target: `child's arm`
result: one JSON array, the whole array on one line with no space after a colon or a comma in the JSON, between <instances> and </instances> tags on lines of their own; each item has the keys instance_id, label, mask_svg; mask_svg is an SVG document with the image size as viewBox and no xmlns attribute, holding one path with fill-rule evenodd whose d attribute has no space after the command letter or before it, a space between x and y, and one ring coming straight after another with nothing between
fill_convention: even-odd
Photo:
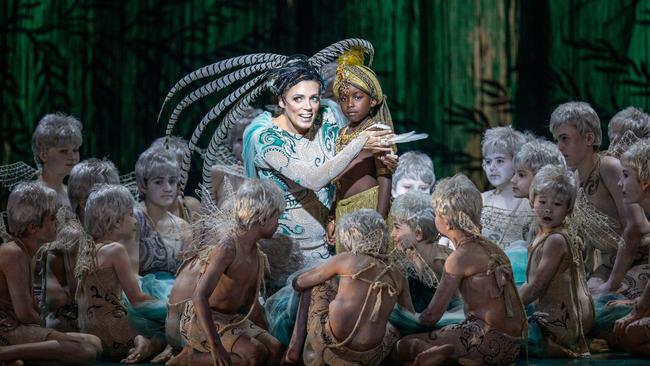
<instances>
[{"instance_id":1,"label":"child's arm","mask_svg":"<svg viewBox=\"0 0 650 366\"><path fill-rule=\"evenodd\" d=\"M18 321L22 324L36 324L41 325L41 318L34 306L29 280L30 276L30 266L28 257L23 253L21 249L14 245L2 244L8 247L0 257L0 269L5 276L12 304L14 310Z\"/></svg>"},{"instance_id":2,"label":"child's arm","mask_svg":"<svg viewBox=\"0 0 650 366\"><path fill-rule=\"evenodd\" d=\"M220 364L230 364L230 357L227 351L223 347L213 322L210 305L208 300L217 286L222 275L235 258L236 254L233 242L228 240L215 245L211 251L209 257L209 264L204 272L200 277L192 298L193 303L199 323L208 341L213 359L215 365Z\"/></svg>"},{"instance_id":3,"label":"child's arm","mask_svg":"<svg viewBox=\"0 0 650 366\"><path fill-rule=\"evenodd\" d=\"M377 212L381 214L385 218L387 217L389 209L391 195L392 181L391 173L385 165L379 158L376 154L374 158L375 163L377 179L379 187L377 207Z\"/></svg>"},{"instance_id":4,"label":"child's arm","mask_svg":"<svg viewBox=\"0 0 650 366\"><path fill-rule=\"evenodd\" d=\"M567 253L567 244L565 238L559 234L551 234L546 240L542 249L542 257L535 273L519 289L520 296L524 305L529 304L544 294L553 277L558 270L562 260Z\"/></svg>"},{"instance_id":5,"label":"child's arm","mask_svg":"<svg viewBox=\"0 0 650 366\"><path fill-rule=\"evenodd\" d=\"M624 203L621 188L617 185L622 176L622 167L618 159L611 157L603 157L600 168L602 180L615 203L620 222L624 229L623 235L625 243L622 247L618 248L613 269L608 280L597 288L593 290L594 293L609 292L617 290L627 271L630 267L640 243L640 238L637 225L641 224L636 220L634 212L634 207L639 205L629 205Z\"/></svg>"},{"instance_id":6,"label":"child's arm","mask_svg":"<svg viewBox=\"0 0 650 366\"><path fill-rule=\"evenodd\" d=\"M109 245L104 246L98 254L108 259L107 261L116 273L119 282L130 303L136 306L141 302L154 299L154 298L142 292L138 283L138 274L133 269L126 249L121 243L115 242Z\"/></svg>"},{"instance_id":7,"label":"child's arm","mask_svg":"<svg viewBox=\"0 0 650 366\"><path fill-rule=\"evenodd\" d=\"M324 263L296 277L293 282L293 287L297 292L302 292L317 285L321 284L340 273L340 266L342 262L349 258L351 254L347 253L343 253L330 258L330 259Z\"/></svg>"},{"instance_id":8,"label":"child's arm","mask_svg":"<svg viewBox=\"0 0 650 366\"><path fill-rule=\"evenodd\" d=\"M59 281L55 273L64 273L65 269L63 263L62 257L56 255L56 253L50 251L46 255L46 265L45 267L46 283L45 287L47 292L45 297L47 302L45 305L47 309L52 310L58 309L66 304L70 301L70 296L69 292Z\"/></svg>"},{"instance_id":9,"label":"child's arm","mask_svg":"<svg viewBox=\"0 0 650 366\"><path fill-rule=\"evenodd\" d=\"M450 302L458 290L461 282L464 277L463 269L467 267L462 260L462 255L455 251L445 262L444 273L431 301L427 307L420 315L419 321L425 325L433 325L438 322L448 307Z\"/></svg>"},{"instance_id":10,"label":"child's arm","mask_svg":"<svg viewBox=\"0 0 650 366\"><path fill-rule=\"evenodd\" d=\"M415 313L414 305L413 305L409 286L408 281L406 277L402 275L398 276L402 282L402 292L398 296L397 303L407 310L411 312Z\"/></svg>"},{"instance_id":11,"label":"child's arm","mask_svg":"<svg viewBox=\"0 0 650 366\"><path fill-rule=\"evenodd\" d=\"M630 268L632 264L639 247L642 235L640 229L642 222L645 218L644 210L639 204L626 204L624 207L624 216L621 217L621 222L625 224L623 235L624 241L624 245L618 249L613 268L609 278L605 283L594 290L595 293L616 291L619 287L626 273ZM623 204L621 201L616 204Z\"/></svg>"}]
</instances>

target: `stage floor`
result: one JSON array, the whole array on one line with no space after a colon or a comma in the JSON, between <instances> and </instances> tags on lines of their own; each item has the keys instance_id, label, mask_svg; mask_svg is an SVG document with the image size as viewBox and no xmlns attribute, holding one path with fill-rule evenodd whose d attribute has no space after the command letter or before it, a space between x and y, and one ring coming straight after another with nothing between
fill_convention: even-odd
<instances>
[{"instance_id":1,"label":"stage floor","mask_svg":"<svg viewBox=\"0 0 650 366\"><path fill-rule=\"evenodd\" d=\"M515 364L518 366L532 365L541 366L578 365L602 365L633 366L650 365L650 358L643 359L639 358L635 358L625 353L610 353L606 354L600 354L594 355L589 359L548 359L530 358L527 363L525 359L520 360ZM97 362L95 366L112 366L123 365L125 364L113 363ZM155 366L160 366L160 364L140 364L138 365Z\"/></svg>"}]
</instances>

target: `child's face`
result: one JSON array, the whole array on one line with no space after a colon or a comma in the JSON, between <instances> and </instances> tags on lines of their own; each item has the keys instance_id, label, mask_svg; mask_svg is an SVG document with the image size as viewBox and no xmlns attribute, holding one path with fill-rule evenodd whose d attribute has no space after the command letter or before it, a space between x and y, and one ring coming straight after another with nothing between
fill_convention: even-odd
<instances>
[{"instance_id":1,"label":"child's face","mask_svg":"<svg viewBox=\"0 0 650 366\"><path fill-rule=\"evenodd\" d=\"M118 222L116 226L117 236L122 240L129 240L134 238L136 230L137 220L134 215L132 206L129 210L128 208Z\"/></svg>"},{"instance_id":2,"label":"child's face","mask_svg":"<svg viewBox=\"0 0 650 366\"><path fill-rule=\"evenodd\" d=\"M35 236L39 242L45 243L50 242L56 240L57 235L56 231L57 221L55 213L51 213L44 216L43 221L40 227L36 228Z\"/></svg>"},{"instance_id":3,"label":"child's face","mask_svg":"<svg viewBox=\"0 0 650 366\"><path fill-rule=\"evenodd\" d=\"M492 153L483 158L483 169L491 185L499 188L509 183L514 173L511 155L503 153Z\"/></svg>"},{"instance_id":4,"label":"child's face","mask_svg":"<svg viewBox=\"0 0 650 366\"><path fill-rule=\"evenodd\" d=\"M565 218L568 213L568 202L557 195L540 194L534 197L533 205L533 209L538 219L539 223L542 228L550 229L559 226L563 223Z\"/></svg>"},{"instance_id":5,"label":"child's face","mask_svg":"<svg viewBox=\"0 0 650 366\"><path fill-rule=\"evenodd\" d=\"M628 166L624 165L623 168L623 173L621 178L618 183L618 185L621 189L623 196L623 202L630 204L631 203L637 203L643 201L648 192L647 192L650 182L647 181L644 188L636 170Z\"/></svg>"},{"instance_id":6,"label":"child's face","mask_svg":"<svg viewBox=\"0 0 650 366\"><path fill-rule=\"evenodd\" d=\"M275 233L276 232L279 225L279 221L280 213L279 211L276 211L271 217L266 220L262 226L262 237L267 239L272 238Z\"/></svg>"},{"instance_id":7,"label":"child's face","mask_svg":"<svg viewBox=\"0 0 650 366\"><path fill-rule=\"evenodd\" d=\"M39 155L44 167L48 170L58 175L67 176L71 170L79 161L79 146L68 143L60 146L48 148L42 151Z\"/></svg>"},{"instance_id":8,"label":"child's face","mask_svg":"<svg viewBox=\"0 0 650 366\"><path fill-rule=\"evenodd\" d=\"M415 230L410 227L407 223L402 222L399 220L394 219L392 228L391 233L391 237L395 244L405 249L411 247L419 241L418 236Z\"/></svg>"},{"instance_id":9,"label":"child's face","mask_svg":"<svg viewBox=\"0 0 650 366\"><path fill-rule=\"evenodd\" d=\"M413 179L404 177L395 183L395 188L393 188L391 193L393 198L395 198L401 195L410 191L417 190L426 193L430 193L429 189L429 185L419 179Z\"/></svg>"},{"instance_id":10,"label":"child's face","mask_svg":"<svg viewBox=\"0 0 650 366\"><path fill-rule=\"evenodd\" d=\"M511 180L513 187L514 196L518 198L528 198L529 194L529 189L534 176L533 172L529 170L525 169L518 169L513 176Z\"/></svg>"},{"instance_id":11,"label":"child's face","mask_svg":"<svg viewBox=\"0 0 650 366\"><path fill-rule=\"evenodd\" d=\"M145 197L145 201L152 203L158 206L166 208L172 205L176 198L177 194L178 177L175 175L164 175L160 176L155 176L149 179L141 190Z\"/></svg>"},{"instance_id":12,"label":"child's face","mask_svg":"<svg viewBox=\"0 0 650 366\"><path fill-rule=\"evenodd\" d=\"M565 158L567 165L571 168L576 168L585 159L591 156L593 152L593 134L581 135L575 127L566 123L558 126L553 133L553 136L557 143L558 148Z\"/></svg>"},{"instance_id":13,"label":"child's face","mask_svg":"<svg viewBox=\"0 0 650 366\"><path fill-rule=\"evenodd\" d=\"M369 114L372 108L377 105L377 101L361 90L351 85L346 85L340 89L339 99L338 101L344 114L348 119L351 124L355 125L363 121Z\"/></svg>"}]
</instances>

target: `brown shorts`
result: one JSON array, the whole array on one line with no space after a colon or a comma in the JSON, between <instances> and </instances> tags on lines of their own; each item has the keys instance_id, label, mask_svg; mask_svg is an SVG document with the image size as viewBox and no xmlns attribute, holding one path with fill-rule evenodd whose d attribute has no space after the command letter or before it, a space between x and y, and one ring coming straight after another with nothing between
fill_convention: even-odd
<instances>
[{"instance_id":1,"label":"brown shorts","mask_svg":"<svg viewBox=\"0 0 650 366\"><path fill-rule=\"evenodd\" d=\"M218 333L219 333L221 342L226 351L231 352L236 341L243 336L247 336L251 338L255 338L267 331L259 327L248 319L235 326L222 331L225 327L239 322L243 320L245 315L237 314L223 314L212 310L212 319ZM188 302L183 311L180 318L180 332L183 339L187 345L200 352L210 352L210 347L206 337L200 325L192 302Z\"/></svg>"}]
</instances>

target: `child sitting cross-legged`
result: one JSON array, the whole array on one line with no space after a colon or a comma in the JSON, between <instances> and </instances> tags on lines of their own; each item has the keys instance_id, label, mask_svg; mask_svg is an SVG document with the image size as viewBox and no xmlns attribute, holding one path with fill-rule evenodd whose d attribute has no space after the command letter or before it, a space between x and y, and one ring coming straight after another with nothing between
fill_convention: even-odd
<instances>
[{"instance_id":1,"label":"child sitting cross-legged","mask_svg":"<svg viewBox=\"0 0 650 366\"><path fill-rule=\"evenodd\" d=\"M541 333L536 333L536 327L532 326L529 338L531 354L547 357L578 357L590 355L585 335L592 327L594 320L594 310L584 271L580 242L568 232L564 225L566 217L573 208L577 192L577 187L573 175L563 166L548 165L541 168L533 180L530 189L530 197L538 226L537 234L530 245L526 283L519 289L523 304L533 304L534 312L529 323L538 326Z\"/></svg>"},{"instance_id":2,"label":"child sitting cross-legged","mask_svg":"<svg viewBox=\"0 0 650 366\"><path fill-rule=\"evenodd\" d=\"M137 221L133 214L134 199L127 188L120 185L101 184L94 187L87 200L84 213L84 228L89 236L80 243L76 269L76 276L79 282L76 295L79 311L79 327L82 332L93 334L101 339L104 349L102 358L130 363L142 362L163 348L164 344L161 337L146 338L131 326L123 293L133 307L144 305L155 298L142 292L139 285L137 272L133 269L124 243L132 240L136 232Z\"/></svg>"},{"instance_id":3,"label":"child sitting cross-legged","mask_svg":"<svg viewBox=\"0 0 650 366\"><path fill-rule=\"evenodd\" d=\"M12 240L0 245L0 340L2 344L0 348L0 364L19 360L50 365L68 364L77 365L91 365L102 348L98 338L92 335L76 333L62 333L52 329L42 327L42 321L32 291L33 258L40 246L55 239L56 235L56 219L55 214L61 204L55 191L36 181L17 185L10 194L7 205L9 232L12 236Z\"/></svg>"}]
</instances>

